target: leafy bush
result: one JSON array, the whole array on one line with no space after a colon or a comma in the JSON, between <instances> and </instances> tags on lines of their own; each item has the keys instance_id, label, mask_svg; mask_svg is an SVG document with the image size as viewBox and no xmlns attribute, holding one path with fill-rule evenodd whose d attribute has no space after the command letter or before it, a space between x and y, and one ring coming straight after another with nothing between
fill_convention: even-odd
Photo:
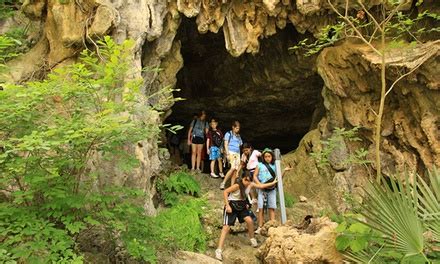
<instances>
[{"instance_id":1,"label":"leafy bush","mask_svg":"<svg viewBox=\"0 0 440 264\"><path fill-rule=\"evenodd\" d=\"M96 226L105 229L116 239L120 238L129 251L134 257L148 261L154 261L155 247L145 240L140 230L147 230L152 220L146 217L140 199L145 198L142 191L131 188L115 188L110 184L104 189L96 189L96 182L105 182L108 173L93 168L100 156L103 162L110 162L115 169L128 172L139 165L125 146L147 139L156 137L160 130L159 124L147 123L142 118L133 118L138 114L142 116L156 115L155 110L145 104L145 98L139 93L141 81L125 81L129 67L129 56L133 41L126 41L118 46L107 36L103 41L99 41L100 55L87 51L81 52L81 62L55 70L45 81L31 82L21 85L5 85L0 95L0 187L3 191L0 218L0 252L1 262L19 262L44 263L51 262L70 263L81 262L75 242L80 231ZM171 93L171 88L160 92Z\"/></svg>"},{"instance_id":2,"label":"leafy bush","mask_svg":"<svg viewBox=\"0 0 440 264\"><path fill-rule=\"evenodd\" d=\"M178 203L179 199L179 195L186 194L192 195L197 197L201 190L200 184L189 174L183 171L179 171L171 174L168 178L158 181L158 189L162 199L166 205L172 206Z\"/></svg>"},{"instance_id":3,"label":"leafy bush","mask_svg":"<svg viewBox=\"0 0 440 264\"><path fill-rule=\"evenodd\" d=\"M180 203L173 207L162 212L155 218L154 223L153 237L158 240L163 247L174 252L176 249L180 249L192 251L204 251L206 247L206 235L204 232L203 227L200 221L200 217L202 216L203 208L206 204L206 200L198 198L199 199L191 199L183 203Z\"/></svg>"}]
</instances>

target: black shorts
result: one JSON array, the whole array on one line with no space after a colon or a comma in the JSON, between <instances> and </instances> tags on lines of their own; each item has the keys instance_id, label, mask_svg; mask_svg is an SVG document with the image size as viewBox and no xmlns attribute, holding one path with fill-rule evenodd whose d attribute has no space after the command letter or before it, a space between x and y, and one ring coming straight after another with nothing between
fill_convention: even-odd
<instances>
[{"instance_id":1,"label":"black shorts","mask_svg":"<svg viewBox=\"0 0 440 264\"><path fill-rule=\"evenodd\" d=\"M204 138L202 137L193 136L192 139L191 143L194 144L204 144Z\"/></svg>"},{"instance_id":2,"label":"black shorts","mask_svg":"<svg viewBox=\"0 0 440 264\"><path fill-rule=\"evenodd\" d=\"M226 210L226 208L224 208L223 215L223 225L227 225L232 226L235 224L236 218L238 218L239 222L242 223L246 220L243 219L248 216L251 217L251 215L248 209L242 210L243 211L238 211L232 210L232 212L231 213L227 213Z\"/></svg>"}]
</instances>

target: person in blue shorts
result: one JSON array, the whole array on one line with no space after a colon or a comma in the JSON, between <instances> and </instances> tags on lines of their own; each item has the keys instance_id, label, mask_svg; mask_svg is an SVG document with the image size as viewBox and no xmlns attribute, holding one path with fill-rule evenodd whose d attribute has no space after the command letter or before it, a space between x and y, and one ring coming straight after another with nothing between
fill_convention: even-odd
<instances>
[{"instance_id":1,"label":"person in blue shorts","mask_svg":"<svg viewBox=\"0 0 440 264\"><path fill-rule=\"evenodd\" d=\"M207 152L209 156L209 160L211 161L210 166L211 173L210 174L212 178L224 177L223 170L223 166L221 154L221 150L220 150L223 140L223 134L221 130L217 128L218 124L217 120L215 118L211 118L209 125L211 126L207 134L207 142L206 144L207 148ZM215 166L217 160L218 164L219 176L215 172Z\"/></svg>"},{"instance_id":2,"label":"person in blue shorts","mask_svg":"<svg viewBox=\"0 0 440 264\"><path fill-rule=\"evenodd\" d=\"M265 148L262 153L263 161L259 162L255 170L253 179L256 185L264 183L268 183L272 182L276 180L276 174L275 159L273 151L271 149ZM269 212L269 216L270 220L275 220L275 210L277 207L277 203L276 198L277 194L276 185L270 187L262 188L257 189L258 199L258 228L255 233L259 234L264 223L264 195L267 199L267 207ZM290 166L284 169L283 176L285 172L292 169Z\"/></svg>"}]
</instances>

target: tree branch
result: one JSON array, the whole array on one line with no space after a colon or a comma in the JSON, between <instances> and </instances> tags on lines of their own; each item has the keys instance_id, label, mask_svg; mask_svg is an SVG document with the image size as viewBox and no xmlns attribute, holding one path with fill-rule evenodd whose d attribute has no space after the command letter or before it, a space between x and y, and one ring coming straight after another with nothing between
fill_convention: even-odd
<instances>
[{"instance_id":1,"label":"tree branch","mask_svg":"<svg viewBox=\"0 0 440 264\"><path fill-rule=\"evenodd\" d=\"M361 40L367 45L376 53L379 55L382 55L382 53L378 50L370 43L364 38L362 34L351 21L348 17L345 16L340 13L331 2L330 0L327 0L328 3L334 12L350 25L350 26L356 33Z\"/></svg>"}]
</instances>

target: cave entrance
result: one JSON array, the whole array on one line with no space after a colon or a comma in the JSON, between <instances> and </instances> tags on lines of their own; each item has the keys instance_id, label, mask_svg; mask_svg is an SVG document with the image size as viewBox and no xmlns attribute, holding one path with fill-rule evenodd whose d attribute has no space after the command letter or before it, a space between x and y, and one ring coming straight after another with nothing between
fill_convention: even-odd
<instances>
[{"instance_id":1,"label":"cave entrance","mask_svg":"<svg viewBox=\"0 0 440 264\"><path fill-rule=\"evenodd\" d=\"M184 67L178 72L176 88L181 90L174 95L187 100L177 102L172 108L172 113L164 123L180 124L186 127L180 132L184 136L195 113L205 110L209 118L214 116L219 122L219 127L224 133L231 129L232 120L239 120L241 124L241 135L244 141L250 143L257 149L262 149L266 147L279 148L283 154L296 149L300 140L321 118L323 111L321 93L323 82L319 75L313 70L314 64L313 60L309 58L298 59L295 55L289 53L288 48L296 44L300 35L290 23L271 37L260 41L260 52L254 55L246 53L237 58L230 55L226 50L223 32L200 34L194 19L183 18L176 38L181 41L181 51L184 61Z\"/></svg>"}]
</instances>

